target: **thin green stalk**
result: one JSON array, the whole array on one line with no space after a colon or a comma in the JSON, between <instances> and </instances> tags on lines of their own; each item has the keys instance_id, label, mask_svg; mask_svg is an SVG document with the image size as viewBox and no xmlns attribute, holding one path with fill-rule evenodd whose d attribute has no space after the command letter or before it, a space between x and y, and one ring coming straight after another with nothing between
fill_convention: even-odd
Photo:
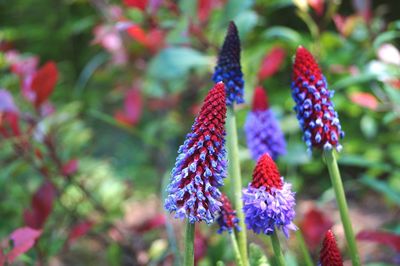
<instances>
[{"instance_id":1,"label":"thin green stalk","mask_svg":"<svg viewBox=\"0 0 400 266\"><path fill-rule=\"evenodd\" d=\"M227 141L229 168L229 174L233 181L234 195L234 202L241 230L237 232L239 248L243 263L244 266L248 265L247 245L246 228L244 221L243 205L242 200L242 184L240 168L239 156L238 141L236 123L236 119L234 111L232 108L228 108L227 123Z\"/></svg>"},{"instance_id":2,"label":"thin green stalk","mask_svg":"<svg viewBox=\"0 0 400 266\"><path fill-rule=\"evenodd\" d=\"M239 266L243 266L243 263L239 249L239 247L234 233L229 233L231 241L231 243L233 247L237 264Z\"/></svg>"},{"instance_id":3,"label":"thin green stalk","mask_svg":"<svg viewBox=\"0 0 400 266\"><path fill-rule=\"evenodd\" d=\"M195 227L195 223L190 223L187 219L186 226L185 238L184 247L184 254L183 265L186 266L193 266L194 264L194 247Z\"/></svg>"},{"instance_id":4,"label":"thin green stalk","mask_svg":"<svg viewBox=\"0 0 400 266\"><path fill-rule=\"evenodd\" d=\"M302 233L300 229L298 229L295 234L300 248L303 255L304 264L307 266L314 266L311 256L307 247Z\"/></svg>"},{"instance_id":5,"label":"thin green stalk","mask_svg":"<svg viewBox=\"0 0 400 266\"><path fill-rule=\"evenodd\" d=\"M271 241L273 249L275 255L275 259L277 263L278 266L284 266L286 265L285 261L280 245L279 239L277 234L277 230L275 229L273 234L271 236Z\"/></svg>"},{"instance_id":6,"label":"thin green stalk","mask_svg":"<svg viewBox=\"0 0 400 266\"><path fill-rule=\"evenodd\" d=\"M358 253L355 239L351 223L349 216L349 213L344 190L339 170L333 149L331 150L324 150L324 155L329 172L331 180L332 186L333 186L340 214L344 230L353 266L361 266L360 261Z\"/></svg>"}]
</instances>

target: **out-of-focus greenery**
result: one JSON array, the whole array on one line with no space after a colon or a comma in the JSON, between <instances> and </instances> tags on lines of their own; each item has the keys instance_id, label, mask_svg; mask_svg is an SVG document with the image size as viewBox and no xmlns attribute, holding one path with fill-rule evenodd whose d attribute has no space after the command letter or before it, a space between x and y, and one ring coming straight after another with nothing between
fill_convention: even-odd
<instances>
[{"instance_id":1,"label":"out-of-focus greenery","mask_svg":"<svg viewBox=\"0 0 400 266\"><path fill-rule=\"evenodd\" d=\"M78 184L82 182L108 214L102 221L111 222L122 215L124 206L133 200L145 200L162 193L164 180L173 166L177 149L189 130L202 99L212 85L211 77L219 47L222 43L228 22L233 19L239 28L242 45L242 67L245 79L245 104L237 108L242 168L245 183L249 182L254 164L246 148L242 129L251 102L253 90L257 84L266 88L271 106L277 113L287 141L288 153L277 161L282 174L293 183L299 199L310 199L322 202L333 199L327 171L318 155L311 156L307 153L293 108L290 87L292 57L299 44L309 48L316 56L331 88L337 91L333 99L346 135L343 141L344 148L339 160L348 198L353 202L362 202L364 197L373 191L391 211L399 210L400 203L400 66L386 62L377 56L384 43L400 47L400 18L395 14L400 8L398 1L373 2L370 20L365 20L359 10L354 8L349 1L326 0L324 16L320 16L304 1L275 0L269 1L233 0L219 1L205 22L198 22L197 1L160 1L161 5L156 12L151 13L128 7L118 1L85 0L0 1L0 40L25 55L39 55L41 64L49 60L55 60L60 73L58 84L51 98L57 112L40 122L41 129L55 131L59 151L63 159L78 158L79 164ZM4 238L18 225L22 225L22 210L29 206L32 194L42 181L42 177L22 158L9 159L12 152L9 142L1 141L0 156L0 237ZM129 21L141 26L147 33L154 28L161 30L165 36L165 46L153 50L132 37L123 30L117 31L128 60L121 64L113 62L113 54L103 46L93 42L95 26L115 27L120 21ZM90 217L94 210L77 186L70 186L60 197L46 227L53 228L59 223L70 223L61 206L75 210L80 217ZM122 108L125 92L132 87L140 89L143 105L140 120L136 124L124 125L114 118L115 111ZM21 97L19 77L10 73L4 52L0 57L0 86L12 92L21 111L32 112ZM276 74L259 83L257 76L263 57L275 46L283 47L287 56ZM48 234L43 246L51 245L50 256L60 253L66 233L60 230ZM217 257L224 253L222 240L210 239L216 249L211 250L203 265L215 265L217 260L233 258L233 254ZM375 97L379 107L373 110L354 103L350 96L356 92L366 92ZM112 245L106 250L111 260L120 257L119 249ZM264 258L257 246L251 246L251 252L257 254L253 259L264 263ZM394 221L386 225L386 229L400 233L400 225ZM339 14L343 16L344 24L339 29L332 19ZM106 225L99 225L97 231L105 231ZM151 235L147 243L157 238ZM362 3L369 1L352 1Z\"/></svg>"}]
</instances>

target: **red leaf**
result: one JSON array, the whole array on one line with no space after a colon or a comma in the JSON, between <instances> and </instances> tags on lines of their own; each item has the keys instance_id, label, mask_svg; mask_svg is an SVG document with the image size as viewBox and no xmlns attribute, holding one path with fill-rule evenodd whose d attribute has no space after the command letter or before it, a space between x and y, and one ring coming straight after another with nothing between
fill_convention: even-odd
<instances>
[{"instance_id":1,"label":"red leaf","mask_svg":"<svg viewBox=\"0 0 400 266\"><path fill-rule=\"evenodd\" d=\"M159 214L144 222L143 224L136 228L136 231L142 233L150 231L161 227L165 225L166 219L165 215L163 214Z\"/></svg>"},{"instance_id":2,"label":"red leaf","mask_svg":"<svg viewBox=\"0 0 400 266\"><path fill-rule=\"evenodd\" d=\"M93 227L94 223L91 221L83 221L83 222L76 224L71 230L68 237L68 244L70 245L74 243L77 239L83 236Z\"/></svg>"},{"instance_id":3,"label":"red leaf","mask_svg":"<svg viewBox=\"0 0 400 266\"><path fill-rule=\"evenodd\" d=\"M324 0L308 0L308 3L315 12L319 17L323 16L324 12Z\"/></svg>"},{"instance_id":4,"label":"red leaf","mask_svg":"<svg viewBox=\"0 0 400 266\"><path fill-rule=\"evenodd\" d=\"M132 8L136 8L141 10L144 11L146 9L147 3L149 1L145 0L123 0L123 3L127 6Z\"/></svg>"},{"instance_id":5,"label":"red leaf","mask_svg":"<svg viewBox=\"0 0 400 266\"><path fill-rule=\"evenodd\" d=\"M212 10L216 8L221 7L225 1L217 0L199 0L198 3L198 10L197 14L199 19L202 23L207 21L210 15Z\"/></svg>"},{"instance_id":6,"label":"red leaf","mask_svg":"<svg viewBox=\"0 0 400 266\"><path fill-rule=\"evenodd\" d=\"M323 239L325 232L333 226L333 222L327 217L319 210L315 208L311 208L305 215L303 220L300 225L303 234L306 242L309 247L313 250L318 247Z\"/></svg>"},{"instance_id":7,"label":"red leaf","mask_svg":"<svg viewBox=\"0 0 400 266\"><path fill-rule=\"evenodd\" d=\"M20 255L26 252L31 248L34 246L35 242L41 234L41 230L37 230L27 227L22 227L24 228L19 228L12 232L10 236L10 240L13 241L13 249L6 255L9 263L13 263L14 260Z\"/></svg>"},{"instance_id":8,"label":"red leaf","mask_svg":"<svg viewBox=\"0 0 400 266\"><path fill-rule=\"evenodd\" d=\"M57 82L58 76L58 72L55 62L50 61L40 68L34 75L32 82L32 90L36 93L35 100L35 106L38 107L44 102L46 101L51 94Z\"/></svg>"},{"instance_id":9,"label":"red leaf","mask_svg":"<svg viewBox=\"0 0 400 266\"><path fill-rule=\"evenodd\" d=\"M376 98L376 97L369 93L363 92L352 92L349 97L352 102L357 104L363 107L365 107L372 110L376 110L379 104L377 99Z\"/></svg>"},{"instance_id":10,"label":"red leaf","mask_svg":"<svg viewBox=\"0 0 400 266\"><path fill-rule=\"evenodd\" d=\"M273 75L274 74L278 71L285 58L286 54L285 50L283 48L279 47L274 47L264 58L259 71L258 76L259 80L262 81L266 78Z\"/></svg>"},{"instance_id":11,"label":"red leaf","mask_svg":"<svg viewBox=\"0 0 400 266\"><path fill-rule=\"evenodd\" d=\"M131 26L127 29L127 33L135 40L141 44L145 46L147 45L147 36L145 32L141 27L137 25L132 25L134 26Z\"/></svg>"},{"instance_id":12,"label":"red leaf","mask_svg":"<svg viewBox=\"0 0 400 266\"><path fill-rule=\"evenodd\" d=\"M400 235L394 234L394 233L379 231L371 231L366 230L359 232L356 237L357 240L370 241L382 244L392 248L397 252L400 252Z\"/></svg>"},{"instance_id":13,"label":"red leaf","mask_svg":"<svg viewBox=\"0 0 400 266\"><path fill-rule=\"evenodd\" d=\"M53 204L54 199L56 194L56 189L53 184L46 180L42 185L32 197L31 208L30 210L24 210L24 220L26 225L33 228L37 229L41 229L44 225L48 217L52 210Z\"/></svg>"},{"instance_id":14,"label":"red leaf","mask_svg":"<svg viewBox=\"0 0 400 266\"><path fill-rule=\"evenodd\" d=\"M128 90L125 97L124 104L124 110L128 119L130 123L134 125L135 124L139 121L141 115L142 109L142 99L141 94L139 89L133 88L129 90Z\"/></svg>"},{"instance_id":15,"label":"red leaf","mask_svg":"<svg viewBox=\"0 0 400 266\"><path fill-rule=\"evenodd\" d=\"M65 164L62 167L62 173L64 176L68 176L73 174L77 171L78 167L78 160L74 159L70 160Z\"/></svg>"}]
</instances>

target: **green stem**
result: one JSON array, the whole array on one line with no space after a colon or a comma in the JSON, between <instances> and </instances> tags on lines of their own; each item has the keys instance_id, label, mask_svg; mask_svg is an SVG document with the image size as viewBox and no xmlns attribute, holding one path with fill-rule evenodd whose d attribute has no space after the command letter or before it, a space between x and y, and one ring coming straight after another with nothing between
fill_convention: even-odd
<instances>
[{"instance_id":1,"label":"green stem","mask_svg":"<svg viewBox=\"0 0 400 266\"><path fill-rule=\"evenodd\" d=\"M194 264L194 247L195 227L195 223L190 223L187 219L185 237L185 241L183 265L186 266L193 266Z\"/></svg>"},{"instance_id":2,"label":"green stem","mask_svg":"<svg viewBox=\"0 0 400 266\"><path fill-rule=\"evenodd\" d=\"M332 184L335 194L343 226L353 266L361 266L360 261L358 253L355 239L352 227L349 216L349 213L344 190L339 170L333 149L331 150L324 150L324 155L329 172Z\"/></svg>"},{"instance_id":3,"label":"green stem","mask_svg":"<svg viewBox=\"0 0 400 266\"><path fill-rule=\"evenodd\" d=\"M277 263L278 266L284 266L286 265L285 261L280 245L279 239L278 237L276 227L272 235L271 236L271 241L273 249L275 255L275 259Z\"/></svg>"},{"instance_id":4,"label":"green stem","mask_svg":"<svg viewBox=\"0 0 400 266\"><path fill-rule=\"evenodd\" d=\"M296 232L296 237L302 253L303 255L304 264L307 266L314 266L311 256L307 247L302 233L300 229L299 228Z\"/></svg>"},{"instance_id":5,"label":"green stem","mask_svg":"<svg viewBox=\"0 0 400 266\"><path fill-rule=\"evenodd\" d=\"M240 168L239 157L238 140L236 124L236 119L234 111L232 108L228 108L227 123L227 137L228 159L229 174L233 181L234 191L234 201L237 214L239 221L239 225L241 229L237 233L239 248L243 263L244 266L248 266L247 244L246 231L246 227L244 222L244 218L242 198L242 184Z\"/></svg>"},{"instance_id":6,"label":"green stem","mask_svg":"<svg viewBox=\"0 0 400 266\"><path fill-rule=\"evenodd\" d=\"M234 250L236 261L238 266L243 266L243 262L241 256L235 235L234 233L229 233L232 245Z\"/></svg>"}]
</instances>

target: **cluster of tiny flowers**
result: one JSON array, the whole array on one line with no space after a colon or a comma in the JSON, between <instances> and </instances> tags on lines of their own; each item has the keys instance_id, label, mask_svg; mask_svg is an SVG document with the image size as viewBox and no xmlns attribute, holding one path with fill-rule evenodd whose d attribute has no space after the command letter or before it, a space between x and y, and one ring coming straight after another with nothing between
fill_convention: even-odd
<instances>
[{"instance_id":1,"label":"cluster of tiny flowers","mask_svg":"<svg viewBox=\"0 0 400 266\"><path fill-rule=\"evenodd\" d=\"M328 230L323 241L322 248L320 252L320 255L319 266L343 266L343 261L338 247L337 246L336 240L334 235L332 231Z\"/></svg>"},{"instance_id":2,"label":"cluster of tiny flowers","mask_svg":"<svg viewBox=\"0 0 400 266\"><path fill-rule=\"evenodd\" d=\"M295 110L301 127L304 133L304 140L310 151L314 148L321 148L330 150L334 147L339 152L342 148L339 142L339 138L344 138L344 132L342 131L337 112L334 110L334 106L331 100L335 91L328 90L327 82L318 65L309 51L302 47L298 47L293 68L292 96L296 103Z\"/></svg>"},{"instance_id":3,"label":"cluster of tiny flowers","mask_svg":"<svg viewBox=\"0 0 400 266\"><path fill-rule=\"evenodd\" d=\"M243 74L241 69L240 58L240 41L236 25L231 21L221 50L219 54L217 66L216 67L212 78L214 82L218 82L223 81L226 87L226 104L231 107L235 102L239 104L244 102L243 96L244 90L244 85Z\"/></svg>"},{"instance_id":4,"label":"cluster of tiny flowers","mask_svg":"<svg viewBox=\"0 0 400 266\"><path fill-rule=\"evenodd\" d=\"M204 221L209 224L213 222L222 204L220 200L221 194L218 188L223 185L223 180L226 176L226 171L225 131L226 105L224 84L221 82L215 85L209 92L205 99L202 107L192 127L191 133L188 134L183 145L180 146L174 169L172 170L170 183L167 189L169 194L165 201L165 209L171 212L175 212L175 218L188 218L190 223Z\"/></svg>"},{"instance_id":5,"label":"cluster of tiny flowers","mask_svg":"<svg viewBox=\"0 0 400 266\"><path fill-rule=\"evenodd\" d=\"M223 231L227 231L232 234L233 228L235 228L240 231L240 227L238 225L239 220L238 219L236 215L236 211L233 210L231 203L228 197L224 194L222 194L220 199L222 204L220 211L220 215L217 220L218 223L220 227L218 231L218 233L222 233Z\"/></svg>"},{"instance_id":6,"label":"cluster of tiny flowers","mask_svg":"<svg viewBox=\"0 0 400 266\"><path fill-rule=\"evenodd\" d=\"M286 154L286 144L283 133L273 111L269 108L266 94L263 88L257 87L254 92L252 107L252 109L247 116L244 128L246 137L247 145L253 159L256 160L265 153L267 153L275 160L281 155Z\"/></svg>"},{"instance_id":7,"label":"cluster of tiny flowers","mask_svg":"<svg viewBox=\"0 0 400 266\"><path fill-rule=\"evenodd\" d=\"M295 209L294 211L295 201L294 194L291 190L291 184L284 182L283 176L281 177L276 165L272 159L268 154L264 154L259 159L253 173L253 180L243 191L243 209L245 217L245 221L247 228L253 230L256 234L263 233L270 236L276 228L282 230L286 237L289 237L289 230L297 230L297 227L292 223L295 216Z\"/></svg>"}]
</instances>

